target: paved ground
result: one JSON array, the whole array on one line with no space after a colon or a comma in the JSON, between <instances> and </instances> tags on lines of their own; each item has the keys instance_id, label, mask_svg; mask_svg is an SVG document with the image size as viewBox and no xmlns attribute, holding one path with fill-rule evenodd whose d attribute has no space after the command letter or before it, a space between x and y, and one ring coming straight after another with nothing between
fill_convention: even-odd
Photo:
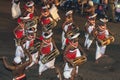
<instances>
[{"instance_id":1,"label":"paved ground","mask_svg":"<svg viewBox=\"0 0 120 80\"><path fill-rule=\"evenodd\" d=\"M90 49L90 51L87 51L84 49L88 56L88 61L84 64L80 66L79 71L79 76L74 80L120 80L120 31L119 26L120 28L120 23L108 23L108 27L114 34L115 38L115 42L111 44L107 47L106 54L110 57L106 58L100 60L102 61L98 65L94 64L95 50L95 41L93 44ZM14 57L15 48L14 41L14 36L12 32L15 27L16 27L16 23L15 20L12 19L11 14L11 2L8 0L0 0L0 38L0 56L7 56L10 62L11 62L13 57ZM45 71L44 75L40 79L38 76L38 65L36 65L28 71L26 71L27 76L28 78L28 80L57 80L54 75L55 75L55 71L53 70L49 70ZM57 46L62 54L62 51L60 50L61 44L61 24L62 24L64 20L64 16L65 12L62 10L59 11L62 20L58 22L58 27L55 28L54 32L55 36L54 37L56 41ZM85 18L79 15L81 14L77 13L74 13L74 17L75 23L76 25L80 26L80 30L81 34L80 39L80 43L83 47L84 36L83 31L83 27L85 22ZM12 76L11 72L4 68L2 61L0 61L0 80L12 80ZM62 55L61 55L57 57L56 64L57 65L60 67L62 73L63 68L62 63L63 65ZM112 67L108 68L109 64ZM54 74L51 76L49 75ZM107 65L107 69L106 67ZM109 62L110 61L112 62Z\"/></svg>"}]
</instances>

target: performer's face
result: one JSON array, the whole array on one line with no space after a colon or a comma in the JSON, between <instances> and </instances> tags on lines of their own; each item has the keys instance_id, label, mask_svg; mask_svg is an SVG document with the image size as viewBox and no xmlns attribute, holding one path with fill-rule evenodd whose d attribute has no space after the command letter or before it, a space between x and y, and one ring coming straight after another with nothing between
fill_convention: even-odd
<instances>
[{"instance_id":1,"label":"performer's face","mask_svg":"<svg viewBox=\"0 0 120 80\"><path fill-rule=\"evenodd\" d=\"M43 40L47 43L50 43L52 39L53 38L47 38L49 39L45 39Z\"/></svg>"},{"instance_id":2,"label":"performer's face","mask_svg":"<svg viewBox=\"0 0 120 80\"><path fill-rule=\"evenodd\" d=\"M25 23L21 22L19 24L21 28L24 28L24 24Z\"/></svg>"},{"instance_id":3,"label":"performer's face","mask_svg":"<svg viewBox=\"0 0 120 80\"><path fill-rule=\"evenodd\" d=\"M35 37L34 34L35 33L28 33L28 39L33 39Z\"/></svg>"},{"instance_id":4,"label":"performer's face","mask_svg":"<svg viewBox=\"0 0 120 80\"><path fill-rule=\"evenodd\" d=\"M34 10L34 6L27 8L28 13L29 12L33 12Z\"/></svg>"},{"instance_id":5,"label":"performer's face","mask_svg":"<svg viewBox=\"0 0 120 80\"><path fill-rule=\"evenodd\" d=\"M102 31L106 30L106 25L103 25L99 26L99 29Z\"/></svg>"},{"instance_id":6,"label":"performer's face","mask_svg":"<svg viewBox=\"0 0 120 80\"><path fill-rule=\"evenodd\" d=\"M49 16L49 14L50 14L48 10L46 10L42 12L42 15L45 17Z\"/></svg>"},{"instance_id":7,"label":"performer's face","mask_svg":"<svg viewBox=\"0 0 120 80\"><path fill-rule=\"evenodd\" d=\"M88 21L93 25L94 23L95 25L95 19L89 19Z\"/></svg>"},{"instance_id":8,"label":"performer's face","mask_svg":"<svg viewBox=\"0 0 120 80\"><path fill-rule=\"evenodd\" d=\"M73 47L77 48L78 46L78 38L71 40L71 42L70 42Z\"/></svg>"},{"instance_id":9,"label":"performer's face","mask_svg":"<svg viewBox=\"0 0 120 80\"><path fill-rule=\"evenodd\" d=\"M72 15L68 15L66 18L66 20L67 22L72 21L73 17L72 19Z\"/></svg>"}]
</instances>

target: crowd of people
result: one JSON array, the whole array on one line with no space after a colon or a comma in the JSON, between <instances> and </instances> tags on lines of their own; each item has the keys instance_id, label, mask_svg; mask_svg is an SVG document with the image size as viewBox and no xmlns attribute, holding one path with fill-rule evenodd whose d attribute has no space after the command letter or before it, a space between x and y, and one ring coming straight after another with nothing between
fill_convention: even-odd
<instances>
[{"instance_id":1,"label":"crowd of people","mask_svg":"<svg viewBox=\"0 0 120 80\"><path fill-rule=\"evenodd\" d=\"M79 41L80 37L79 38L80 34L79 27L74 24L73 13L72 6L70 6L72 1L73 0L60 1L60 2L56 0L40 0L42 1L36 0L37 1L28 0L24 5L24 10L21 10L21 4L20 0L13 0L12 2L12 6L11 10L13 19L16 19L18 24L13 31L13 33L15 37L15 42L16 48L14 60L14 65L9 65L6 60L6 57L2 57L5 67L13 71L13 76L14 74L13 80L27 80L26 76L25 71L36 64L39 64L38 74L40 77L42 73L48 69L55 69L57 78L60 80L62 80L62 76L63 76L65 80L74 80L75 77L78 73L79 65L80 65L87 61L87 57L83 47L82 48ZM107 28L107 24L106 23L111 19L107 19L111 17L106 15L106 10L104 10L104 16L100 16L99 21L100 22L96 23L97 18L100 14L99 10L96 14L96 10L95 6L99 7L100 8L101 6L94 2L95 0L92 1L90 0L85 3L78 2L75 0L74 1L75 8L79 10L79 6L82 5L81 13L83 14L87 11L87 20L85 25L84 26L84 31L85 37L84 46L88 51L94 39L96 42L96 47L95 59L95 63L99 63L100 58L105 56L106 46L113 42L114 42L114 37L111 31ZM67 10L65 14L65 20L61 27L62 28L61 43L61 50L63 51L64 67L64 68L62 73L59 68L55 66L55 62L56 58L60 53L61 52L56 45L56 42L53 37L55 33L54 34L53 30L61 19L58 13L58 6L62 7L66 10ZM40 6L40 15L36 15L35 12L36 8L35 4L36 6L38 2ZM103 4L107 4L111 6L110 4L106 2L107 3L104 2ZM40 29L37 28L40 27Z\"/></svg>"},{"instance_id":2,"label":"crowd of people","mask_svg":"<svg viewBox=\"0 0 120 80\"><path fill-rule=\"evenodd\" d=\"M81 13L82 14L87 13L91 14L89 13L95 13L93 12L98 13L98 16L106 16L110 22L119 22L120 20L119 21L120 17L119 19L120 15L120 10L119 12L120 9L119 4L120 6L120 1L118 0L62 0L62 4L59 6L64 7L65 10L73 9L74 10Z\"/></svg>"}]
</instances>

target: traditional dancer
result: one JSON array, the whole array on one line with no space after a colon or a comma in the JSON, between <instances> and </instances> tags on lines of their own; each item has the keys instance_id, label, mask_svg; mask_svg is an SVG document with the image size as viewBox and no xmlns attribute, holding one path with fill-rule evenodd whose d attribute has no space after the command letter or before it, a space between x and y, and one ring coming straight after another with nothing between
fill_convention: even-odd
<instances>
[{"instance_id":1,"label":"traditional dancer","mask_svg":"<svg viewBox=\"0 0 120 80\"><path fill-rule=\"evenodd\" d=\"M58 54L59 56L59 52L57 48L53 39L52 38L53 32L50 30L51 31L43 32L41 38L40 36L40 40L42 40L42 41L40 45L40 49L38 57L39 63L38 61L39 65L39 73L40 77L41 75L45 70L50 69L55 69L57 70L56 72L58 73L60 79L61 75L59 71L58 70L58 69L56 69L56 68L55 65L55 59Z\"/></svg>"},{"instance_id":2,"label":"traditional dancer","mask_svg":"<svg viewBox=\"0 0 120 80\"><path fill-rule=\"evenodd\" d=\"M63 29L62 36L62 44L61 49L63 50L65 48L66 42L66 36L65 36L67 32L73 29L73 16L72 18L73 11L71 10L67 12L66 15L66 19L62 26L62 31Z\"/></svg>"},{"instance_id":3,"label":"traditional dancer","mask_svg":"<svg viewBox=\"0 0 120 80\"><path fill-rule=\"evenodd\" d=\"M35 31L31 30L33 29L28 29L30 30L27 30L27 32L23 37L19 39L19 43L16 47L15 57L18 56L22 58L24 58L25 57L24 52L22 48L23 46L23 48L28 49L33 45L33 41L34 41L36 34L35 36Z\"/></svg>"},{"instance_id":4,"label":"traditional dancer","mask_svg":"<svg viewBox=\"0 0 120 80\"><path fill-rule=\"evenodd\" d=\"M64 54L65 65L63 74L65 79L74 80L75 76L77 76L78 72L78 70L79 66L77 65L80 65L82 63L86 61L86 57L84 56L84 57L82 60L83 62L80 62L80 64L75 64L77 63L74 63L75 58L77 61L77 58L80 59L81 56L82 58L82 55L85 55L85 54L82 48L79 44L78 39L78 37L80 33L75 33L77 34L71 35L70 39L69 44L66 48ZM78 59L78 63L79 63L79 61Z\"/></svg>"},{"instance_id":5,"label":"traditional dancer","mask_svg":"<svg viewBox=\"0 0 120 80\"><path fill-rule=\"evenodd\" d=\"M90 16L89 15L88 20L85 25L84 30L85 28L85 38L86 38L84 43L84 47L88 48L87 49L88 51L94 39L93 34L92 36L92 32L95 28L96 24L96 19L95 21L96 17L97 14L94 14Z\"/></svg>"},{"instance_id":6,"label":"traditional dancer","mask_svg":"<svg viewBox=\"0 0 120 80\"><path fill-rule=\"evenodd\" d=\"M18 47L18 50L16 50L17 52L16 51L16 55L18 51L18 53L20 53L20 50L22 52L23 50L21 48L22 47L27 49L31 55L32 57L32 63L27 67L26 68L27 70L30 66L31 68L36 62L38 55L38 48L40 47L40 43L38 42L39 43L35 43L36 39L36 31L35 30L30 28L30 29L25 32L27 32L25 37L23 37L25 38L21 40L21 44L19 49ZM25 59L27 60L30 58ZM22 53L21 53L21 54L22 54Z\"/></svg>"},{"instance_id":7,"label":"traditional dancer","mask_svg":"<svg viewBox=\"0 0 120 80\"><path fill-rule=\"evenodd\" d=\"M25 23L20 19L17 20L18 26L14 28L16 29L13 30L14 35L16 39L21 39L24 35L25 37Z\"/></svg>"},{"instance_id":8,"label":"traditional dancer","mask_svg":"<svg viewBox=\"0 0 120 80\"><path fill-rule=\"evenodd\" d=\"M33 19L34 15L34 11L35 7L34 6L34 2L32 1L30 1L26 3L24 7L25 9L25 14L24 12L23 16L22 16L19 18L25 22Z\"/></svg>"},{"instance_id":9,"label":"traditional dancer","mask_svg":"<svg viewBox=\"0 0 120 80\"><path fill-rule=\"evenodd\" d=\"M25 10L24 14L20 17L17 19L23 21L25 24L25 29L32 27L34 27L37 31L38 18L38 17L34 15L35 8L34 3L33 1L30 1L26 3L24 7L25 9Z\"/></svg>"},{"instance_id":10,"label":"traditional dancer","mask_svg":"<svg viewBox=\"0 0 120 80\"><path fill-rule=\"evenodd\" d=\"M114 36L113 38L112 34L107 27L106 23L105 22L101 22L101 20L98 24L98 26L93 32L93 34L96 40L96 47L97 45L95 60L96 58L96 63L98 63L99 58L100 58L105 55L105 53L107 45L108 45L112 42L114 42Z\"/></svg>"},{"instance_id":11,"label":"traditional dancer","mask_svg":"<svg viewBox=\"0 0 120 80\"><path fill-rule=\"evenodd\" d=\"M39 20L41 24L42 27L46 27L48 24L52 24L54 28L57 24L56 22L51 16L49 10L47 6L42 6L41 9L41 14L39 18Z\"/></svg>"}]
</instances>

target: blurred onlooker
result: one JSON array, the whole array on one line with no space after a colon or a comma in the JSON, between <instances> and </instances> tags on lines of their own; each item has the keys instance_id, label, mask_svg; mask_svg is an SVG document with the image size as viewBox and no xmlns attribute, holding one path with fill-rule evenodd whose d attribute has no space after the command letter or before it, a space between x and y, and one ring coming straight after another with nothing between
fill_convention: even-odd
<instances>
[{"instance_id":1,"label":"blurred onlooker","mask_svg":"<svg viewBox=\"0 0 120 80\"><path fill-rule=\"evenodd\" d=\"M80 7L80 11L82 15L84 13L84 9L88 6L87 5L88 0L78 0L78 3Z\"/></svg>"},{"instance_id":2,"label":"blurred onlooker","mask_svg":"<svg viewBox=\"0 0 120 80\"><path fill-rule=\"evenodd\" d=\"M108 0L108 15L109 21L116 22L115 17L115 3L114 5L115 0Z\"/></svg>"},{"instance_id":3,"label":"blurred onlooker","mask_svg":"<svg viewBox=\"0 0 120 80\"><path fill-rule=\"evenodd\" d=\"M100 2L100 0L92 0L95 4L99 4Z\"/></svg>"},{"instance_id":4,"label":"blurred onlooker","mask_svg":"<svg viewBox=\"0 0 120 80\"><path fill-rule=\"evenodd\" d=\"M100 3L100 0L92 0L96 8L97 8Z\"/></svg>"},{"instance_id":5,"label":"blurred onlooker","mask_svg":"<svg viewBox=\"0 0 120 80\"><path fill-rule=\"evenodd\" d=\"M98 2L97 4L96 8L97 7L95 11L99 16L99 17L106 16L107 18L106 12L107 14L107 5L108 1L106 0L99 0L99 4Z\"/></svg>"},{"instance_id":6,"label":"blurred onlooker","mask_svg":"<svg viewBox=\"0 0 120 80\"><path fill-rule=\"evenodd\" d=\"M117 0L115 3L115 12L116 18L114 18L118 21L120 21L120 0Z\"/></svg>"},{"instance_id":7,"label":"blurred onlooker","mask_svg":"<svg viewBox=\"0 0 120 80\"><path fill-rule=\"evenodd\" d=\"M65 4L64 5L65 10L71 10L73 6L73 0L66 0Z\"/></svg>"},{"instance_id":8,"label":"blurred onlooker","mask_svg":"<svg viewBox=\"0 0 120 80\"><path fill-rule=\"evenodd\" d=\"M12 5L11 10L12 18L14 19L18 18L21 14L20 1L18 0L12 0Z\"/></svg>"},{"instance_id":9,"label":"blurred onlooker","mask_svg":"<svg viewBox=\"0 0 120 80\"><path fill-rule=\"evenodd\" d=\"M95 7L93 1L89 0L91 1L88 1L88 6L85 10L86 13L87 11L88 15L91 15L95 13Z\"/></svg>"}]
</instances>

